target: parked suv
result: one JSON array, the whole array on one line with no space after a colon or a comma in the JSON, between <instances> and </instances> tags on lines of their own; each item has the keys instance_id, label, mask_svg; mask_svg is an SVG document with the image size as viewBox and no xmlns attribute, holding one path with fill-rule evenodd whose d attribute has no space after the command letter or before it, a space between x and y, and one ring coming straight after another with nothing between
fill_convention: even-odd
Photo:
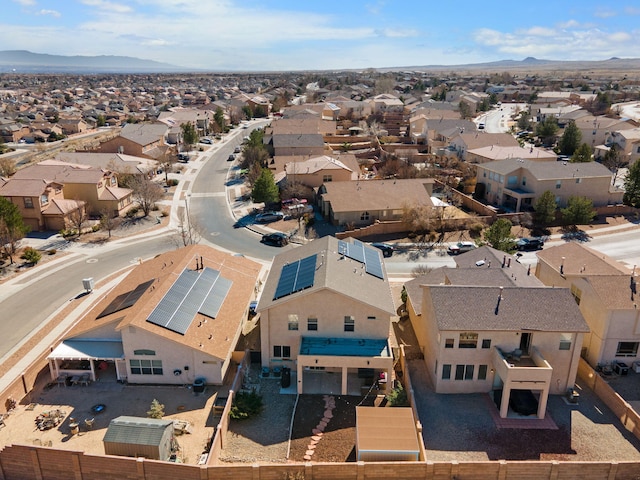
<instances>
[{"instance_id":1,"label":"parked suv","mask_svg":"<svg viewBox=\"0 0 640 480\"><path fill-rule=\"evenodd\" d=\"M449 254L454 255L467 252L472 250L476 248L476 246L473 242L467 241L459 242L457 244L449 246L448 250Z\"/></svg>"},{"instance_id":2,"label":"parked suv","mask_svg":"<svg viewBox=\"0 0 640 480\"><path fill-rule=\"evenodd\" d=\"M544 242L542 238L536 237L530 238L522 238L517 241L516 246L517 250L522 251L538 250L543 248Z\"/></svg>"},{"instance_id":3,"label":"parked suv","mask_svg":"<svg viewBox=\"0 0 640 480\"><path fill-rule=\"evenodd\" d=\"M288 239L287 235L281 232L275 232L273 233L262 235L261 242L265 244L270 245L282 247L288 244Z\"/></svg>"},{"instance_id":4,"label":"parked suv","mask_svg":"<svg viewBox=\"0 0 640 480\"><path fill-rule=\"evenodd\" d=\"M371 245L376 248L381 250L382 251L383 257L390 257L393 255L394 247L391 245L385 243L375 242L371 244Z\"/></svg>"},{"instance_id":5,"label":"parked suv","mask_svg":"<svg viewBox=\"0 0 640 480\"><path fill-rule=\"evenodd\" d=\"M255 221L258 223L269 223L277 221L284 219L284 215L282 212L272 211L267 211L256 216Z\"/></svg>"}]
</instances>

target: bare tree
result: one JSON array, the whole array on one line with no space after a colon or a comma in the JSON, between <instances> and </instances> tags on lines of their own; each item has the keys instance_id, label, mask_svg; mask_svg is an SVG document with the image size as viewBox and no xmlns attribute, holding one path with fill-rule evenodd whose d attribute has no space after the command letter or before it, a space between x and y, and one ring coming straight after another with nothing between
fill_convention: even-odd
<instances>
[{"instance_id":1,"label":"bare tree","mask_svg":"<svg viewBox=\"0 0 640 480\"><path fill-rule=\"evenodd\" d=\"M84 226L89 221L89 216L86 210L85 206L85 202L74 198L76 204L76 208L69 214L69 220L71 224L76 231L78 237L82 235Z\"/></svg>"},{"instance_id":2,"label":"bare tree","mask_svg":"<svg viewBox=\"0 0 640 480\"><path fill-rule=\"evenodd\" d=\"M430 234L430 230L433 226L433 208L426 205L417 205L413 206L406 203L403 207L402 221L407 225L411 232L415 233L422 236L423 241L434 237Z\"/></svg>"},{"instance_id":3,"label":"bare tree","mask_svg":"<svg viewBox=\"0 0 640 480\"><path fill-rule=\"evenodd\" d=\"M14 160L10 158L0 158L0 176L4 177L8 177L12 175L16 172L16 168Z\"/></svg>"},{"instance_id":4,"label":"bare tree","mask_svg":"<svg viewBox=\"0 0 640 480\"><path fill-rule=\"evenodd\" d=\"M174 242L178 246L186 246L196 244L200 242L206 230L195 220L188 214L186 209L179 208L178 213L178 225L176 229L176 233L173 238Z\"/></svg>"},{"instance_id":5,"label":"bare tree","mask_svg":"<svg viewBox=\"0 0 640 480\"><path fill-rule=\"evenodd\" d=\"M119 227L122 223L122 218L118 216L113 216L109 210L106 209L101 212L100 223L102 228L108 231L108 238L111 238L111 232Z\"/></svg>"},{"instance_id":6,"label":"bare tree","mask_svg":"<svg viewBox=\"0 0 640 480\"><path fill-rule=\"evenodd\" d=\"M175 153L172 148L168 148L159 156L158 161L164 170L165 176L165 184L168 184L168 173L173 172L173 166L177 161L177 157Z\"/></svg>"},{"instance_id":7,"label":"bare tree","mask_svg":"<svg viewBox=\"0 0 640 480\"><path fill-rule=\"evenodd\" d=\"M137 176L131 179L129 186L133 191L133 197L139 205L142 210L145 217L149 215L150 212L158 201L163 198L164 192L162 187L146 177Z\"/></svg>"},{"instance_id":8,"label":"bare tree","mask_svg":"<svg viewBox=\"0 0 640 480\"><path fill-rule=\"evenodd\" d=\"M420 276L425 275L431 272L431 268L430 268L425 264L418 264L413 268L411 272L412 276L416 278Z\"/></svg>"}]
</instances>

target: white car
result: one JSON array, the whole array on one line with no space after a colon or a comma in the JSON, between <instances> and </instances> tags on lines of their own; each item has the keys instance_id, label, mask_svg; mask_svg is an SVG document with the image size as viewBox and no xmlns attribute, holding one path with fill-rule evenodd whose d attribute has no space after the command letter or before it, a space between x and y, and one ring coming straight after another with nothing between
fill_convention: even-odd
<instances>
[{"instance_id":1,"label":"white car","mask_svg":"<svg viewBox=\"0 0 640 480\"><path fill-rule=\"evenodd\" d=\"M458 242L457 244L449 246L448 250L449 254L454 255L467 252L472 250L476 248L475 242L465 241L462 242Z\"/></svg>"}]
</instances>

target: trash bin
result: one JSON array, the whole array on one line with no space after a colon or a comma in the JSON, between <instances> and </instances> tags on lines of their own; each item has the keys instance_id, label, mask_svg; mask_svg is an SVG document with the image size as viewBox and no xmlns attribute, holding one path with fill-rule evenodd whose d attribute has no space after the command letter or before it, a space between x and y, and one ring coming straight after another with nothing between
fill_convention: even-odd
<instances>
[{"instance_id":1,"label":"trash bin","mask_svg":"<svg viewBox=\"0 0 640 480\"><path fill-rule=\"evenodd\" d=\"M282 368L281 379L281 387L283 388L287 388L290 386L291 380L291 369L288 367L284 367Z\"/></svg>"}]
</instances>

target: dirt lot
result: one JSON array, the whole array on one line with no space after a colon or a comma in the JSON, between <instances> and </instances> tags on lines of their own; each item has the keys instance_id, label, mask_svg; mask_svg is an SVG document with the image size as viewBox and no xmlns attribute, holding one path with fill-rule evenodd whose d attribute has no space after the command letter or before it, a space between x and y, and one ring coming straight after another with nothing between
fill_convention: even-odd
<instances>
[{"instance_id":1,"label":"dirt lot","mask_svg":"<svg viewBox=\"0 0 640 480\"><path fill-rule=\"evenodd\" d=\"M0 448L10 444L41 445L57 448L79 450L92 454L104 454L103 439L110 420L122 415L146 417L152 400L156 399L165 406L165 419L188 421L192 428L192 433L176 436L180 449L177 456L185 463L197 463L218 422L210 413L216 396L228 396L228 390L208 386L204 393L196 395L190 388L179 386L146 386L124 385L109 379L98 381L86 386L61 386L48 384L44 375L39 389L31 395L32 404L18 405L4 421L6 426L0 429ZM36 427L36 418L43 413L57 410L64 412L61 423L56 427L42 431ZM72 417L81 425L79 433L72 436L70 425ZM98 404L106 405L104 412L99 414L92 413L91 407ZM86 428L85 420L94 418L93 428Z\"/></svg>"}]
</instances>

